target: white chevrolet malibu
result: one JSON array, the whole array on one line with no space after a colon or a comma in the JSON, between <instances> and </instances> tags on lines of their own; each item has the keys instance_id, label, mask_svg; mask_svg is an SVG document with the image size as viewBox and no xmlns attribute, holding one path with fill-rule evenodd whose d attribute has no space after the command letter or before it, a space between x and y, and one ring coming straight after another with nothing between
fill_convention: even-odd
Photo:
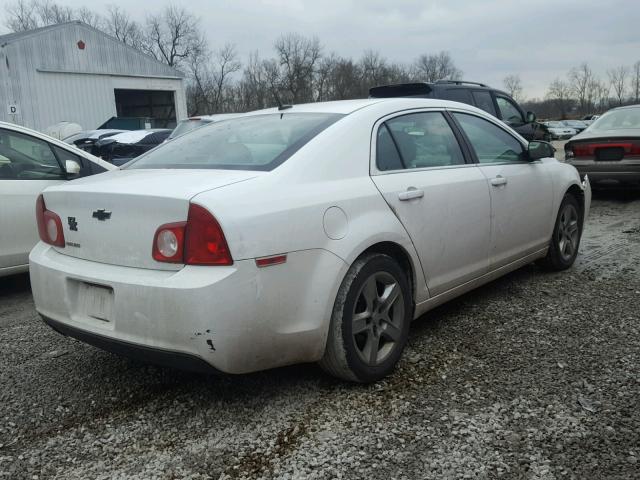
<instances>
[{"instance_id":1,"label":"white chevrolet malibu","mask_svg":"<svg viewBox=\"0 0 640 480\"><path fill-rule=\"evenodd\" d=\"M121 170L47 189L37 204L41 241L30 254L30 272L36 308L47 324L59 332L113 352L155 363L191 369L242 373L302 362L317 362L331 374L351 381L372 382L392 372L405 346L411 321L433 307L537 259L553 270L567 269L575 260L591 197L588 179L581 180L573 167L555 161L550 144L526 141L499 120L469 105L437 100L395 98L320 103L260 111L200 128L136 159Z\"/></svg>"}]
</instances>

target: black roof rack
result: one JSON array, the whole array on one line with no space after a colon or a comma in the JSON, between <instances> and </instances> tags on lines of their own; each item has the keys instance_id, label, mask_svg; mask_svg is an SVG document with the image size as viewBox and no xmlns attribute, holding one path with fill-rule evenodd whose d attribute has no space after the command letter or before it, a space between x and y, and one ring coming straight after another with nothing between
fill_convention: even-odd
<instances>
[{"instance_id":1,"label":"black roof rack","mask_svg":"<svg viewBox=\"0 0 640 480\"><path fill-rule=\"evenodd\" d=\"M475 85L483 87L488 87L488 85L482 83L469 81L461 80L439 80L434 83L437 84L450 84L461 85L466 84Z\"/></svg>"}]
</instances>

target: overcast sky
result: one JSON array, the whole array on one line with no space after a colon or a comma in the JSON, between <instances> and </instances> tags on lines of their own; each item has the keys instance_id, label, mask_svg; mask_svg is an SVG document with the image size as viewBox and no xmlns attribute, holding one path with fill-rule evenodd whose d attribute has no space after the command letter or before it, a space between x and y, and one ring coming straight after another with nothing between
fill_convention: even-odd
<instances>
[{"instance_id":1,"label":"overcast sky","mask_svg":"<svg viewBox=\"0 0 640 480\"><path fill-rule=\"evenodd\" d=\"M357 57L366 49L376 50L392 61L409 62L422 53L433 53L443 50L449 51L458 67L464 72L463 78L501 87L504 76L513 73L520 74L527 97L543 95L550 81L557 77L564 77L571 67L586 60L601 77L606 77L606 69L620 65L630 65L640 59L640 3L636 0L457 0L441 1L419 0L191 0L182 4L198 16L212 46L221 46L228 42L235 43L243 61L250 51L259 50L262 56L271 56L273 41L282 33L295 32L310 36L318 35L327 53L334 51L340 55ZM105 3L119 5L141 21L148 12L157 12L165 2L154 0L110 0ZM85 5L104 12L104 4L82 0L57 0L72 7Z\"/></svg>"}]
</instances>

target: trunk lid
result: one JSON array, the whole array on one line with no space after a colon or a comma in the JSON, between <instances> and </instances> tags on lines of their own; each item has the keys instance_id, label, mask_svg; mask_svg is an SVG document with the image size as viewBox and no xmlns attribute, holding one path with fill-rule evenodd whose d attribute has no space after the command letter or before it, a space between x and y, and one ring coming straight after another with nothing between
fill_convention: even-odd
<instances>
[{"instance_id":1,"label":"trunk lid","mask_svg":"<svg viewBox=\"0 0 640 480\"><path fill-rule=\"evenodd\" d=\"M252 171L198 170L168 170L120 170L71 182L59 187L48 188L44 193L46 207L60 216L62 222L66 246L62 248L54 247L59 253L91 261L115 265L163 270L179 270L183 265L157 262L152 257L152 245L155 232L161 224L186 221L190 199L199 193L248 180L263 173Z\"/></svg>"}]
</instances>

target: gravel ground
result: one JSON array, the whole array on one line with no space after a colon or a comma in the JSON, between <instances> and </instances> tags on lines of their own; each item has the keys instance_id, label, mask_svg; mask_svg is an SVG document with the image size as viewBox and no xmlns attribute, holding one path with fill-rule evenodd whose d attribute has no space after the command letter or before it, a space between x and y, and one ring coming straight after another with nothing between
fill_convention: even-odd
<instances>
[{"instance_id":1,"label":"gravel ground","mask_svg":"<svg viewBox=\"0 0 640 480\"><path fill-rule=\"evenodd\" d=\"M119 479L359 478L388 479L504 478L513 479L628 479L640 477L640 441L640 194L596 197L577 266L567 272L550 274L530 265L429 313L414 324L408 350L395 375L373 386L346 385L325 376L317 367L304 365L240 377L210 377L147 366L118 358L52 332L35 315L26 276L0 281L0 478Z\"/></svg>"}]
</instances>

